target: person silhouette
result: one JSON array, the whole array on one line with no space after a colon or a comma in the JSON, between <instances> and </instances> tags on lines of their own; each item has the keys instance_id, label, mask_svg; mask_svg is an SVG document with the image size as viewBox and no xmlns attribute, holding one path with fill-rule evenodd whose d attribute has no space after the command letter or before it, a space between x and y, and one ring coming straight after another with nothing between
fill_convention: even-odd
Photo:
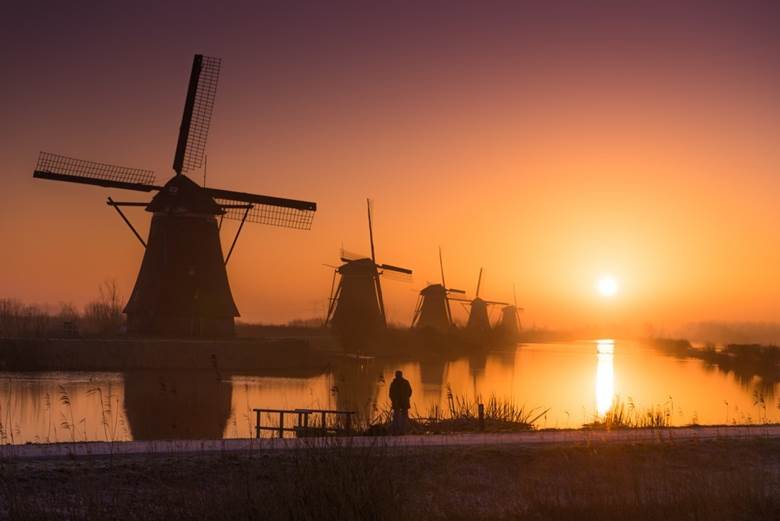
<instances>
[{"instance_id":1,"label":"person silhouette","mask_svg":"<svg viewBox=\"0 0 780 521\"><path fill-rule=\"evenodd\" d=\"M410 407L410 398L412 394L412 389L409 381L404 378L401 370L396 370L394 379L391 383L389 390L389 395L393 412L393 416L391 426L391 432L394 434L404 434L408 429L408 411Z\"/></svg>"}]
</instances>

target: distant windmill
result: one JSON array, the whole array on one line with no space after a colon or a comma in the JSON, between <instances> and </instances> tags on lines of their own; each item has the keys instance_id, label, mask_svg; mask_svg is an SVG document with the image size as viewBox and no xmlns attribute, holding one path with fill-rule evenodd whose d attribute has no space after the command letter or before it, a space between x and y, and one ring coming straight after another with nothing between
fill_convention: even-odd
<instances>
[{"instance_id":1,"label":"distant windmill","mask_svg":"<svg viewBox=\"0 0 780 521\"><path fill-rule=\"evenodd\" d=\"M380 275L394 273L409 277L413 270L387 264L378 264L376 260L373 233L371 200L367 200L370 247L371 257L350 254L342 249L341 260L343 264L335 269L326 321L326 325L332 326L335 331L344 337L355 338L367 338L386 327L386 317L380 280ZM337 287L335 283L337 273L340 277Z\"/></svg>"},{"instance_id":2,"label":"distant windmill","mask_svg":"<svg viewBox=\"0 0 780 521\"><path fill-rule=\"evenodd\" d=\"M441 277L441 284L430 284L420 291L414 317L412 323L412 327L421 329L430 328L442 332L450 331L453 325L449 294L465 294L465 291L459 289L447 288L445 281L443 263L441 248L439 248L439 254Z\"/></svg>"},{"instance_id":3,"label":"distant windmill","mask_svg":"<svg viewBox=\"0 0 780 521\"><path fill-rule=\"evenodd\" d=\"M317 203L202 187L183 174L202 167L203 159L221 64L220 59L195 54L173 164L175 175L163 186L154 185L154 172L81 160L44 152L40 154L34 177L44 179L144 192L158 192L150 202L116 202L109 196L107 204L115 209L143 246L145 253L133 291L125 309L129 333L174 336L228 336L233 334L234 319L238 314L229 285L225 265L229 260L245 221L298 229L310 229ZM122 206L143 207L153 214L148 239L144 240L122 211ZM224 217L241 221L226 256L222 253L219 232Z\"/></svg>"},{"instance_id":4,"label":"distant windmill","mask_svg":"<svg viewBox=\"0 0 780 521\"><path fill-rule=\"evenodd\" d=\"M513 305L508 305L502 308L501 313L501 317L497 329L499 331L507 337L511 338L515 338L519 335L521 327L518 313L524 309L517 307L516 289L513 284Z\"/></svg>"},{"instance_id":5,"label":"distant windmill","mask_svg":"<svg viewBox=\"0 0 780 521\"><path fill-rule=\"evenodd\" d=\"M458 299L451 299L468 303L471 307L466 327L466 331L477 332L488 332L491 328L488 312L488 305L500 305L505 306L509 303L494 301L488 301L479 297L483 272L483 268L480 268L475 296L474 300Z\"/></svg>"}]
</instances>

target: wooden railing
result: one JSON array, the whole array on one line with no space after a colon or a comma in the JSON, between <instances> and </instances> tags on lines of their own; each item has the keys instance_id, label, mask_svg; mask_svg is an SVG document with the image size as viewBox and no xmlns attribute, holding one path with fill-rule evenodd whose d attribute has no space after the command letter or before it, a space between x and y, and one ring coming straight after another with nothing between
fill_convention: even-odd
<instances>
[{"instance_id":1,"label":"wooden railing","mask_svg":"<svg viewBox=\"0 0 780 521\"><path fill-rule=\"evenodd\" d=\"M354 411L315 409L296 409L290 410L255 408L254 411L256 415L256 424L255 428L256 438L261 438L261 431L270 431L278 433L280 438L284 437L284 432L293 432L297 437L339 435L352 435ZM278 416L278 426L266 426L262 425L263 414ZM293 420L285 422L286 416L293 416ZM334 417L334 421L328 422L329 417Z\"/></svg>"}]
</instances>

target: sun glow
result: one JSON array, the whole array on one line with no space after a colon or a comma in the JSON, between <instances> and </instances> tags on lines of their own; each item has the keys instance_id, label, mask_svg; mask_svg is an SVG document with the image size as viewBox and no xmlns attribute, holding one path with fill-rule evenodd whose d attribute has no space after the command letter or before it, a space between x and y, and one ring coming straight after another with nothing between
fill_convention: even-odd
<instances>
[{"instance_id":1,"label":"sun glow","mask_svg":"<svg viewBox=\"0 0 780 521\"><path fill-rule=\"evenodd\" d=\"M618 293L619 289L619 285L617 280L613 276L609 275L601 275L596 282L596 288L599 293L600 294L605 297L613 297Z\"/></svg>"}]
</instances>

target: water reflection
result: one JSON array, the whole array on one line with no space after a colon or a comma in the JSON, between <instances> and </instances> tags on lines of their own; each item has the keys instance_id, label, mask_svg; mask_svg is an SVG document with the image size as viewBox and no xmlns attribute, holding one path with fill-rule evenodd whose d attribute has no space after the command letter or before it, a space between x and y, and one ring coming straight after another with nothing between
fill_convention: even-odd
<instances>
[{"instance_id":1,"label":"water reflection","mask_svg":"<svg viewBox=\"0 0 780 521\"><path fill-rule=\"evenodd\" d=\"M613 339L602 339L597 341L597 365L595 383L595 388L596 410L599 416L603 416L611 407L615 396L614 352L615 344Z\"/></svg>"},{"instance_id":2,"label":"water reflection","mask_svg":"<svg viewBox=\"0 0 780 521\"><path fill-rule=\"evenodd\" d=\"M328 370L261 374L219 374L214 371L189 372L151 371L120 373L0 373L0 442L70 441L75 440L247 437L253 434L254 419L251 408L333 408L357 410L363 418L374 418L389 407L388 384L395 370L402 369L413 387L412 410L425 416L436 408L447 410L448 392L467 399L497 397L520 406L550 408L539 427L577 427L608 411L617 393L640 409L674 402L674 425L684 425L696 418L700 424L755 421L766 413L768 421L779 421L780 411L773 403L757 404L751 390L745 388L734 374L709 370L698 360L673 358L637 343L605 340L550 344L525 344L513 351L490 353L454 359L436 358L407 359L357 358L334 357Z\"/></svg>"},{"instance_id":3,"label":"water reflection","mask_svg":"<svg viewBox=\"0 0 780 521\"><path fill-rule=\"evenodd\" d=\"M95 440L118 441L131 439L124 407L124 384L121 374L117 373L0 373L0 443L45 443Z\"/></svg>"},{"instance_id":4,"label":"water reflection","mask_svg":"<svg viewBox=\"0 0 780 521\"><path fill-rule=\"evenodd\" d=\"M222 437L231 409L231 384L213 371L141 371L124 373L125 407L132 438L139 440L178 439L217 439Z\"/></svg>"}]
</instances>

